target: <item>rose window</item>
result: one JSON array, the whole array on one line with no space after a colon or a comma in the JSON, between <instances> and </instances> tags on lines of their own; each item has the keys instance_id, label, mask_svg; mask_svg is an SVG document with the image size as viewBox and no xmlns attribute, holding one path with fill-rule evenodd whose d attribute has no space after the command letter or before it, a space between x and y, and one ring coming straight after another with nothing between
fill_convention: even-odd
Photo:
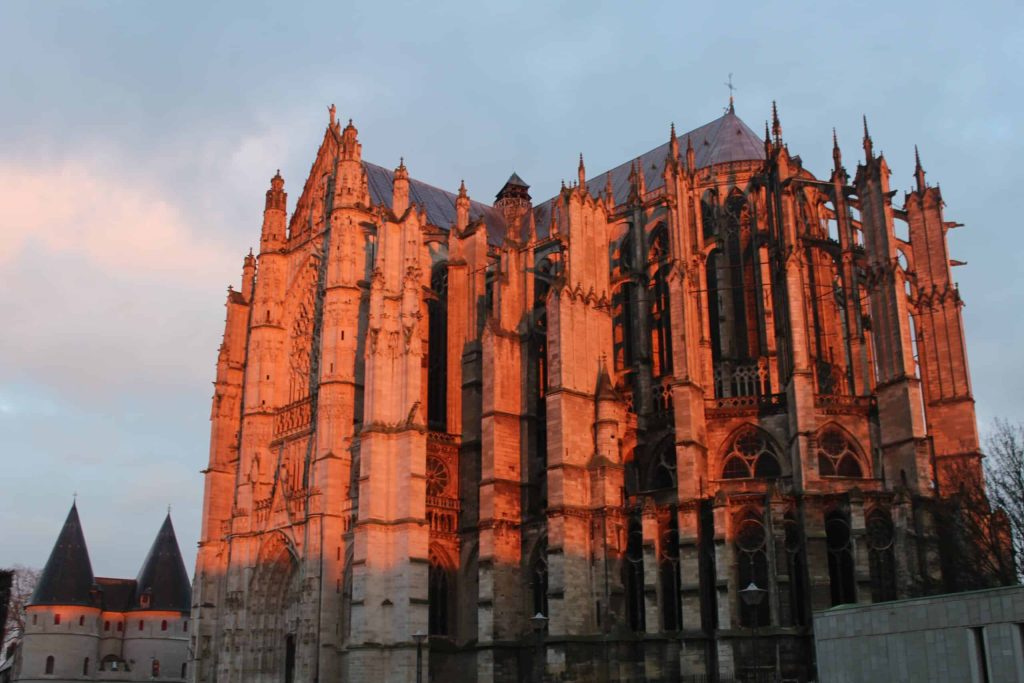
<instances>
[{"instance_id":1,"label":"rose window","mask_svg":"<svg viewBox=\"0 0 1024 683\"><path fill-rule=\"evenodd\" d=\"M443 496L447 490L450 480L450 476L447 466L438 458L434 457L430 457L427 462L426 481L426 491L428 496L437 497Z\"/></svg>"}]
</instances>

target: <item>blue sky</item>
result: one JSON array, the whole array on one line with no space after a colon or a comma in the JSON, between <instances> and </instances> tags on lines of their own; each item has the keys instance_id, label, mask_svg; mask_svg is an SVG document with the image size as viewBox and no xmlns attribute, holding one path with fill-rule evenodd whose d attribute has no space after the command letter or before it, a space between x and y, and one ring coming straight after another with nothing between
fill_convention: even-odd
<instances>
[{"instance_id":1,"label":"blue sky","mask_svg":"<svg viewBox=\"0 0 1024 683\"><path fill-rule=\"evenodd\" d=\"M931 181L941 183L949 219L967 224L949 235L952 256L970 265L955 270L964 300L974 387L983 431L995 415L1024 420L1021 295L1024 248L1019 226L1024 5L996 2L560 3L283 3L12 2L0 4L0 314L0 444L5 474L0 506L0 564L43 565L75 491L97 575L134 576L169 504L190 566L199 525L211 389L226 285L238 282L243 254L258 241L263 194L276 168L281 168L294 203L326 124L329 103L358 125L365 158L390 167L403 155L413 176L454 191L463 177L473 197L488 202L513 169L531 184L536 199L554 195L561 178L573 178L580 151L592 175L664 142L671 121L684 131L718 117L729 96L723 82L734 73L737 113L757 131L777 99L786 142L813 173L828 176L833 125L851 173L860 157L860 116L867 113L876 147L890 160L893 188L911 188L915 142Z\"/></svg>"}]
</instances>

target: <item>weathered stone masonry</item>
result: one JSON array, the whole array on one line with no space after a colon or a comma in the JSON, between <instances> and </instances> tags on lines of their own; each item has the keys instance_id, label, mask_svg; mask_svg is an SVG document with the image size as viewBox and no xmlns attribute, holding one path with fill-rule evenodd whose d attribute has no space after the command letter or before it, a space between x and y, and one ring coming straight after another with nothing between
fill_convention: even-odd
<instances>
[{"instance_id":1,"label":"weathered stone masonry","mask_svg":"<svg viewBox=\"0 0 1024 683\"><path fill-rule=\"evenodd\" d=\"M259 253L245 257L241 290L228 290L226 328L217 365L202 537L194 584L195 681L413 681L416 663L415 631L429 633L423 660L432 681L525 681L541 671L570 680L656 680L689 673L728 677L777 666L786 677L806 678L813 669L810 613L833 604L885 600L946 586L931 504L962 483L983 487L958 290L951 280L941 196L917 163L915 188L895 207L885 158L874 154L865 124L864 159L850 179L836 142L831 177L818 180L786 148L777 115L762 141L730 109L723 116L605 173L589 179L581 156L576 180L538 206L514 173L490 206L470 200L464 183L454 195L363 160L355 126L331 120L290 219L281 175L270 181ZM761 606L744 607L737 591L752 582L769 591ZM529 618L539 612L549 619L540 647ZM762 646L751 648L752 626L760 627ZM897 238L896 222L907 223L909 239Z\"/></svg>"}]
</instances>

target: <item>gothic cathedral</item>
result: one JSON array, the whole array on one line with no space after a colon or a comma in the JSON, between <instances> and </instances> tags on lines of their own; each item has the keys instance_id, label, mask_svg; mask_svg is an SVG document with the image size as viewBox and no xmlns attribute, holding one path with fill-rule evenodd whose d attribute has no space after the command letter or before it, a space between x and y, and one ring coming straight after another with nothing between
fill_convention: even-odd
<instances>
[{"instance_id":1,"label":"gothic cathedral","mask_svg":"<svg viewBox=\"0 0 1024 683\"><path fill-rule=\"evenodd\" d=\"M588 178L581 155L576 179L539 205L514 173L491 205L471 200L464 184L454 194L363 160L356 127L337 122L334 111L292 215L280 173L269 181L259 251L244 258L240 290L228 289L225 330L217 365L201 539L194 585L191 678L204 683L413 682L422 666L423 680L465 682L677 680L692 675L724 680L765 671L802 682L813 676L813 611L945 590L952 584L935 510L947 496L984 488L958 290L951 276L942 196L916 163L914 188L895 206L886 159L874 152L865 121L863 156L851 178L834 141L832 175L817 179L785 145L777 112L762 139L729 106L723 116L619 166Z\"/></svg>"}]
</instances>

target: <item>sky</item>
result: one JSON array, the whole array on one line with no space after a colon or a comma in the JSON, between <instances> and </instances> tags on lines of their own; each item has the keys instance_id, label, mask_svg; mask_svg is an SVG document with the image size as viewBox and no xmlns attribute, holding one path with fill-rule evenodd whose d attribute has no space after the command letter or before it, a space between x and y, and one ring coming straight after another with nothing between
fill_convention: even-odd
<instances>
[{"instance_id":1,"label":"sky","mask_svg":"<svg viewBox=\"0 0 1024 683\"><path fill-rule=\"evenodd\" d=\"M356 120L365 159L393 168L402 155L412 176L453 191L464 177L471 196L488 203L513 170L532 185L535 200L556 194L561 178L573 178L580 151L591 176L663 143L671 123L686 131L721 116L733 73L737 114L758 131L777 100L786 143L815 175L828 177L834 126L851 174L860 155L861 115L867 114L875 146L890 162L897 203L912 185L914 144L918 144L929 182L941 184L948 219L966 224L949 234L951 257L969 263L955 270L963 300L974 389L983 434L996 416L1024 420L1024 357L1019 353L1024 253L1020 217L1024 51L1024 4L1017 2L706 2L372 3L213 3L0 2L0 453L4 471L0 508L0 565L43 566L75 493L96 575L134 577L169 507L190 569L199 529L214 369L223 326L225 287L239 282L243 255L258 244L264 191L279 167L294 205L335 102L339 118Z\"/></svg>"}]
</instances>

